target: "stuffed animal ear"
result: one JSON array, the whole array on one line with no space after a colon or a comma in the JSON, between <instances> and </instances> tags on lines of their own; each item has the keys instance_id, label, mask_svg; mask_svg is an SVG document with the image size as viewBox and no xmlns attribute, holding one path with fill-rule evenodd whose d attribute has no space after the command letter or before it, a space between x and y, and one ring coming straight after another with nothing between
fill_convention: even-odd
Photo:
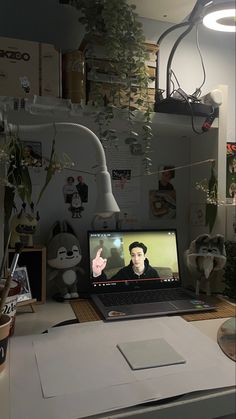
<instances>
[{"instance_id":1,"label":"stuffed animal ear","mask_svg":"<svg viewBox=\"0 0 236 419\"><path fill-rule=\"evenodd\" d=\"M222 256L226 256L226 253L224 243L224 236L219 234L216 234L212 239L215 243L216 245L219 250L219 254L224 255Z\"/></svg>"},{"instance_id":2,"label":"stuffed animal ear","mask_svg":"<svg viewBox=\"0 0 236 419\"><path fill-rule=\"evenodd\" d=\"M73 228L70 223L66 220L63 220L61 224L62 224L62 231L68 233L75 235L74 229Z\"/></svg>"},{"instance_id":3,"label":"stuffed animal ear","mask_svg":"<svg viewBox=\"0 0 236 419\"><path fill-rule=\"evenodd\" d=\"M189 254L196 253L198 252L199 246L203 244L204 243L209 240L209 234L203 234L198 236L197 237L197 238L193 240L190 244L190 246L188 252Z\"/></svg>"},{"instance_id":4,"label":"stuffed animal ear","mask_svg":"<svg viewBox=\"0 0 236 419\"><path fill-rule=\"evenodd\" d=\"M59 234L61 230L60 231L61 226L60 228L60 222L57 220L51 227L49 233L48 239L47 242L49 243L55 235Z\"/></svg>"}]
</instances>

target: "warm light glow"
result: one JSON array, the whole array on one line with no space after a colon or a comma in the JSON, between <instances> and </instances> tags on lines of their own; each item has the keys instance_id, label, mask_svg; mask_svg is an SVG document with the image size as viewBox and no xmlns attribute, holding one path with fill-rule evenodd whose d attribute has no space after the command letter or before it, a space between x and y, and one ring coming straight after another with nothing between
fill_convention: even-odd
<instances>
[{"instance_id":1,"label":"warm light glow","mask_svg":"<svg viewBox=\"0 0 236 419\"><path fill-rule=\"evenodd\" d=\"M236 32L235 19L236 12L235 14L235 9L227 9L223 10L220 10L212 12L206 15L203 19L203 24L207 27L214 30L228 32ZM223 19L224 20L228 19L234 23L232 24L225 24L218 22Z\"/></svg>"}]
</instances>

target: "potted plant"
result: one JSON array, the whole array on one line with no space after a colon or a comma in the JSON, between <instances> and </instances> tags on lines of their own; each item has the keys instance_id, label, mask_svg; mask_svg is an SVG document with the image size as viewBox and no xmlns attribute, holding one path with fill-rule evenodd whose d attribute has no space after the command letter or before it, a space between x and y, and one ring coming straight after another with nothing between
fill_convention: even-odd
<instances>
[{"instance_id":1,"label":"potted plant","mask_svg":"<svg viewBox=\"0 0 236 419\"><path fill-rule=\"evenodd\" d=\"M13 318L8 314L4 314L4 308L6 305L7 298L9 294L10 289L12 280L12 274L9 270L3 278L3 273L5 271L6 253L4 254L3 260L1 264L0 287L0 373L4 370L6 358L7 350L8 339L10 332L11 325ZM16 264L19 256L14 256L14 267ZM15 255L19 255L18 251Z\"/></svg>"},{"instance_id":2,"label":"potted plant","mask_svg":"<svg viewBox=\"0 0 236 419\"><path fill-rule=\"evenodd\" d=\"M11 320L10 316L6 315L1 315L0 320L0 375L3 370L4 370L5 366L7 351L7 346Z\"/></svg>"},{"instance_id":3,"label":"potted plant","mask_svg":"<svg viewBox=\"0 0 236 419\"><path fill-rule=\"evenodd\" d=\"M8 241L1 265L0 276L0 373L4 369L6 357L7 349L8 336L13 334L14 328L16 306L17 300L17 296L20 292L20 285L15 281L15 287L11 288L13 281L12 281L14 270L15 270L22 247L21 243L16 244L15 253L10 269L6 269L7 252L9 241ZM13 299L7 303L7 300L11 290L13 294ZM4 308L7 308L5 313Z\"/></svg>"}]
</instances>

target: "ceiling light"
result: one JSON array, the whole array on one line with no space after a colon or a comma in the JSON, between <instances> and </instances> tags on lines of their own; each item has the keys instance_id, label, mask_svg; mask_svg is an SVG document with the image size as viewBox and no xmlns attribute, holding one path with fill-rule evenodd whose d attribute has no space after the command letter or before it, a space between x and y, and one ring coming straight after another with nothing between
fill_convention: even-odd
<instances>
[{"instance_id":1,"label":"ceiling light","mask_svg":"<svg viewBox=\"0 0 236 419\"><path fill-rule=\"evenodd\" d=\"M236 30L236 12L233 3L225 5L223 3L221 6L219 5L215 8L209 8L209 12L204 16L203 21L204 26L217 31L228 32L235 32ZM222 8L220 11L220 7Z\"/></svg>"}]
</instances>

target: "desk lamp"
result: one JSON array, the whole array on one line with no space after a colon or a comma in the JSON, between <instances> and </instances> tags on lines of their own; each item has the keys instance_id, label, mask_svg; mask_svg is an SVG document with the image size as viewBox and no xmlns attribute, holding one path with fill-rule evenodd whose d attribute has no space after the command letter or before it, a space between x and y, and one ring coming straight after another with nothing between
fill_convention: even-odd
<instances>
[{"instance_id":1,"label":"desk lamp","mask_svg":"<svg viewBox=\"0 0 236 419\"><path fill-rule=\"evenodd\" d=\"M16 127L10 124L12 132L14 129L31 132L35 130L39 130L44 128L53 128L58 130L62 132L70 133L71 132L78 133L78 140L83 140L83 135L86 134L89 139L94 146L96 151L96 156L97 162L95 172L96 179L97 185L97 199L95 207L95 215L98 215L103 218L109 217L115 213L119 213L120 210L112 193L110 173L107 170L105 153L101 143L98 137L88 128L82 125L76 123L60 122L56 122L52 124L28 125L20 125Z\"/></svg>"},{"instance_id":2,"label":"desk lamp","mask_svg":"<svg viewBox=\"0 0 236 419\"><path fill-rule=\"evenodd\" d=\"M157 43L160 48L161 43L166 36L173 31L179 28L186 28L177 39L172 48L168 59L166 73L166 99L163 98L163 91L159 87L159 48L157 53L155 84L156 93L154 110L157 112L161 112L179 114L190 114L209 117L211 115L215 118L216 114L212 115L212 106L208 104L202 103L193 95L189 97L180 89L178 98L172 97L171 90L171 77L172 73L171 66L174 54L178 46L183 39L197 24L202 23L209 28L216 30L230 32L235 32L235 2L233 1L227 2L223 0L215 0L211 1L207 0L197 0L197 1L192 11L186 20L167 29L159 38Z\"/></svg>"}]
</instances>

